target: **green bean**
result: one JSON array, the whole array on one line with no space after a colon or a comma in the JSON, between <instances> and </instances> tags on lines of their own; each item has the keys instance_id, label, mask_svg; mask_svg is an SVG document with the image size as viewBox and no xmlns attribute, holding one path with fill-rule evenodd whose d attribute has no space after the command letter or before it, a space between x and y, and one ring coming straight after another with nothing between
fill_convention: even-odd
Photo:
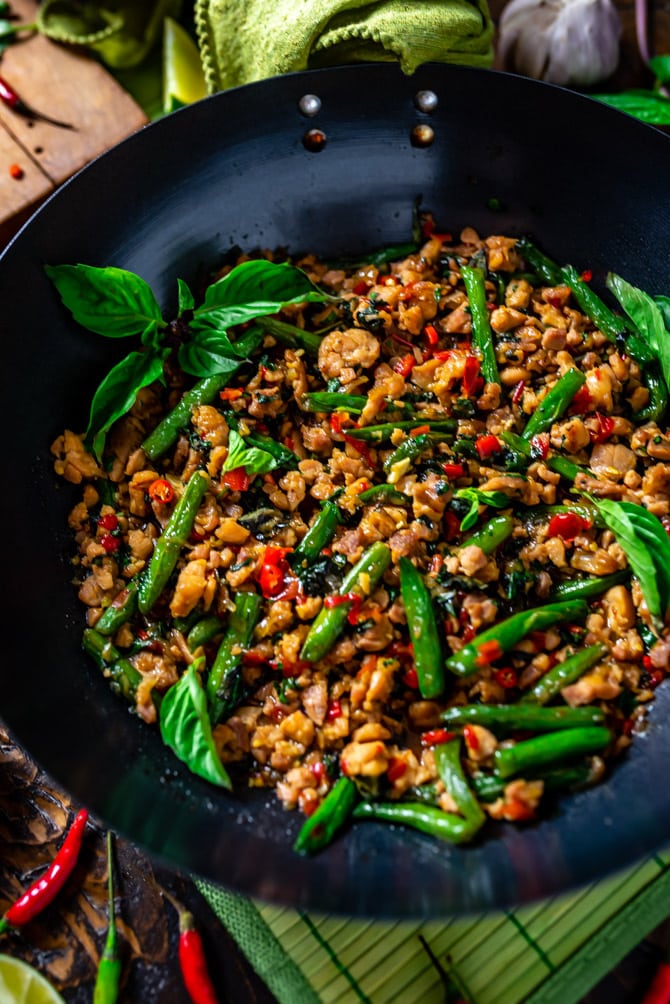
<instances>
[{"instance_id":1,"label":"green bean","mask_svg":"<svg viewBox=\"0 0 670 1004\"><path fill-rule=\"evenodd\" d=\"M397 490L394 485L387 483L382 483L371 487L360 493L357 497L358 501L366 504L370 502L380 502L398 505L409 505L412 501L411 497Z\"/></svg>"},{"instance_id":2,"label":"green bean","mask_svg":"<svg viewBox=\"0 0 670 1004\"><path fill-rule=\"evenodd\" d=\"M540 780L544 785L544 792L548 793L563 789L577 787L587 784L593 777L593 768L591 762L587 762L568 766L557 767L542 771L524 774L525 781ZM506 785L510 783L495 773L488 774L480 772L471 776L470 783L478 799L483 802L489 803L503 797Z\"/></svg>"},{"instance_id":3,"label":"green bean","mask_svg":"<svg viewBox=\"0 0 670 1004\"><path fill-rule=\"evenodd\" d=\"M514 526L512 517L508 515L499 515L491 518L463 542L462 546L477 546L487 555L492 554L499 545L509 538L513 530Z\"/></svg>"},{"instance_id":4,"label":"green bean","mask_svg":"<svg viewBox=\"0 0 670 1004\"><path fill-rule=\"evenodd\" d=\"M556 602L581 598L588 599L601 595L614 586L627 581L630 577L630 569L626 568L605 576L589 577L577 579L569 579L554 586L547 598L551 602Z\"/></svg>"},{"instance_id":5,"label":"green bean","mask_svg":"<svg viewBox=\"0 0 670 1004\"><path fill-rule=\"evenodd\" d=\"M354 395L337 392L310 392L303 395L301 402L302 406L309 411L330 413L336 411L343 410L353 414L361 414L368 400L366 395Z\"/></svg>"},{"instance_id":6,"label":"green bean","mask_svg":"<svg viewBox=\"0 0 670 1004\"><path fill-rule=\"evenodd\" d=\"M262 599L260 595L252 592L241 592L235 596L235 607L230 615L226 629L207 679L206 688L212 724L216 724L237 702L241 686L240 676L243 653L250 645L255 627L261 613Z\"/></svg>"},{"instance_id":7,"label":"green bean","mask_svg":"<svg viewBox=\"0 0 670 1004\"><path fill-rule=\"evenodd\" d=\"M198 648L206 644L224 629L221 619L217 615L212 615L203 617L196 622L187 633L186 640L189 649L192 653Z\"/></svg>"},{"instance_id":8,"label":"green bean","mask_svg":"<svg viewBox=\"0 0 670 1004\"><path fill-rule=\"evenodd\" d=\"M329 260L329 267L334 268L354 269L369 265L379 266L405 258L410 255L416 253L420 246L419 241L412 241L386 247L369 252L367 255L359 257L346 257Z\"/></svg>"},{"instance_id":9,"label":"green bean","mask_svg":"<svg viewBox=\"0 0 670 1004\"><path fill-rule=\"evenodd\" d=\"M547 467L573 483L580 474L590 477L595 477L592 471L577 464L566 457L552 454L547 457L545 461ZM525 467L524 459L534 459L532 444L509 430L503 430L500 436L515 457L516 467Z\"/></svg>"},{"instance_id":10,"label":"green bean","mask_svg":"<svg viewBox=\"0 0 670 1004\"><path fill-rule=\"evenodd\" d=\"M588 605L582 600L571 600L519 612L483 632L457 652L452 653L446 660L447 667L458 676L468 676L496 658L489 658L488 647L495 649L494 656L498 657L511 649L531 632L544 630L560 622L584 620L588 613Z\"/></svg>"},{"instance_id":11,"label":"green bean","mask_svg":"<svg viewBox=\"0 0 670 1004\"><path fill-rule=\"evenodd\" d=\"M563 281L560 267L548 257L541 252L537 246L526 237L521 237L516 242L516 249L532 267L544 284L551 286L561 285Z\"/></svg>"},{"instance_id":12,"label":"green bean","mask_svg":"<svg viewBox=\"0 0 670 1004\"><path fill-rule=\"evenodd\" d=\"M290 449L271 437L253 432L249 432L244 438L246 444L259 448L270 454L277 461L278 466L290 470L296 469L301 459Z\"/></svg>"},{"instance_id":13,"label":"green bean","mask_svg":"<svg viewBox=\"0 0 670 1004\"><path fill-rule=\"evenodd\" d=\"M546 464L548 468L568 480L572 482L576 481L577 477L581 475L591 478L595 476L591 470L579 465L565 457L557 455L547 457Z\"/></svg>"},{"instance_id":14,"label":"green bean","mask_svg":"<svg viewBox=\"0 0 670 1004\"><path fill-rule=\"evenodd\" d=\"M317 662L326 655L336 641L344 628L351 605L351 600L329 607L325 603L312 623L302 647L301 658L309 662ZM343 578L340 595L347 596L351 593L364 597L373 592L391 562L391 551L384 542L379 541L371 545Z\"/></svg>"},{"instance_id":15,"label":"green bean","mask_svg":"<svg viewBox=\"0 0 670 1004\"><path fill-rule=\"evenodd\" d=\"M472 323L472 341L480 359L481 371L485 380L490 383L500 383L492 332L486 298L485 275L483 268L468 266L461 266L461 274L465 285L468 298Z\"/></svg>"},{"instance_id":16,"label":"green bean","mask_svg":"<svg viewBox=\"0 0 670 1004\"><path fill-rule=\"evenodd\" d=\"M279 342L292 348L301 348L309 355L314 357L318 356L319 349L323 336L306 330L268 316L257 318L255 322L266 332L276 338Z\"/></svg>"},{"instance_id":17,"label":"green bean","mask_svg":"<svg viewBox=\"0 0 670 1004\"><path fill-rule=\"evenodd\" d=\"M431 447L432 443L428 434L423 433L414 437L409 437L402 442L389 456L383 463L384 470L389 476L394 474L393 468L407 461L411 461L419 456L423 452Z\"/></svg>"},{"instance_id":18,"label":"green bean","mask_svg":"<svg viewBox=\"0 0 670 1004\"><path fill-rule=\"evenodd\" d=\"M137 610L138 600L138 592L140 577L138 574L121 590L104 611L94 627L101 635L112 636L124 624L128 622Z\"/></svg>"},{"instance_id":19,"label":"green bean","mask_svg":"<svg viewBox=\"0 0 670 1004\"><path fill-rule=\"evenodd\" d=\"M369 819L407 826L451 843L458 844L469 842L480 827L462 816L444 811L436 806L407 802L379 802L361 801L355 807L353 813L354 819Z\"/></svg>"},{"instance_id":20,"label":"green bean","mask_svg":"<svg viewBox=\"0 0 670 1004\"><path fill-rule=\"evenodd\" d=\"M409 431L427 426L430 433L444 435L455 432L457 427L457 421L452 419L432 420L423 421L418 417L413 420L403 420L371 426L358 427L346 430L347 434L353 438L362 440L369 443L378 444L390 441L396 430Z\"/></svg>"},{"instance_id":21,"label":"green bean","mask_svg":"<svg viewBox=\"0 0 670 1004\"><path fill-rule=\"evenodd\" d=\"M413 647L414 663L418 680L419 692L424 699L436 698L444 692L446 681L442 646L430 593L420 573L407 557L399 557L400 586L403 602L405 608L409 632Z\"/></svg>"},{"instance_id":22,"label":"green bean","mask_svg":"<svg viewBox=\"0 0 670 1004\"><path fill-rule=\"evenodd\" d=\"M474 794L466 777L460 758L462 741L459 737L446 742L437 744L434 749L435 764L440 780L444 783L446 790L453 800L459 811L473 827L473 833L483 825L486 817Z\"/></svg>"},{"instance_id":23,"label":"green bean","mask_svg":"<svg viewBox=\"0 0 670 1004\"><path fill-rule=\"evenodd\" d=\"M111 688L131 703L135 701L137 689L143 678L141 673L137 670L129 660L125 659L108 638L98 633L95 629L88 628L83 631L82 645L84 649L94 660L103 673L111 682Z\"/></svg>"},{"instance_id":24,"label":"green bean","mask_svg":"<svg viewBox=\"0 0 670 1004\"><path fill-rule=\"evenodd\" d=\"M313 814L304 821L293 846L294 851L301 854L312 854L319 851L332 842L335 835L351 817L358 798L358 791L354 782L346 776L340 776Z\"/></svg>"},{"instance_id":25,"label":"green bean","mask_svg":"<svg viewBox=\"0 0 670 1004\"><path fill-rule=\"evenodd\" d=\"M522 438L528 442L536 435L549 429L566 411L578 390L584 385L586 378L584 373L576 369L570 369L565 371L544 397L528 421L522 433Z\"/></svg>"},{"instance_id":26,"label":"green bean","mask_svg":"<svg viewBox=\"0 0 670 1004\"><path fill-rule=\"evenodd\" d=\"M576 681L589 669L598 663L605 656L607 649L603 644L596 644L578 651L553 667L536 682L533 687L524 693L521 699L523 705L544 705L559 694L562 688Z\"/></svg>"},{"instance_id":27,"label":"green bean","mask_svg":"<svg viewBox=\"0 0 670 1004\"><path fill-rule=\"evenodd\" d=\"M659 421L663 417L668 405L668 391L661 372L656 364L652 363L645 366L643 373L643 379L649 393L649 402L641 409L633 414L637 422Z\"/></svg>"},{"instance_id":28,"label":"green bean","mask_svg":"<svg viewBox=\"0 0 670 1004\"><path fill-rule=\"evenodd\" d=\"M528 770L562 762L572 758L600 753L610 744L612 737L610 730L601 726L587 726L547 734L518 742L510 746L501 746L494 752L494 761L497 772L504 779L522 774Z\"/></svg>"},{"instance_id":29,"label":"green bean","mask_svg":"<svg viewBox=\"0 0 670 1004\"><path fill-rule=\"evenodd\" d=\"M329 545L341 520L341 513L339 508L332 500L325 500L314 522L300 542L289 556L290 563L295 569L316 561L325 547Z\"/></svg>"},{"instance_id":30,"label":"green bean","mask_svg":"<svg viewBox=\"0 0 670 1004\"><path fill-rule=\"evenodd\" d=\"M602 709L594 707L543 707L532 703L496 704L477 704L449 707L441 715L441 721L450 726L462 726L470 724L482 725L494 731L498 730L509 731L521 730L533 732L548 732L590 725L602 725L606 719Z\"/></svg>"},{"instance_id":31,"label":"green bean","mask_svg":"<svg viewBox=\"0 0 670 1004\"><path fill-rule=\"evenodd\" d=\"M163 591L178 561L182 548L190 535L202 500L209 486L209 478L204 471L196 470L191 476L162 533L155 545L150 561L141 574L138 592L138 604L140 612L146 614L151 610Z\"/></svg>"}]
</instances>

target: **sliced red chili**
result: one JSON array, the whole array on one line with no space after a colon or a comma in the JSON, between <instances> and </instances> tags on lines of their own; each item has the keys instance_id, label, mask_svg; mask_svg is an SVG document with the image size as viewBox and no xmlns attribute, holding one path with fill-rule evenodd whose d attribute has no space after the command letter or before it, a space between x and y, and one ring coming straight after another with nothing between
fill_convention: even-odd
<instances>
[{"instance_id":1,"label":"sliced red chili","mask_svg":"<svg viewBox=\"0 0 670 1004\"><path fill-rule=\"evenodd\" d=\"M475 355L468 355L465 360L464 371L462 379L462 386L463 394L467 397L471 397L484 387L484 381L480 374L480 361Z\"/></svg>"},{"instance_id":2,"label":"sliced red chili","mask_svg":"<svg viewBox=\"0 0 670 1004\"><path fill-rule=\"evenodd\" d=\"M175 496L175 492L173 487L170 482L163 478L157 478L149 485L148 492L151 499L162 504L167 504L173 501Z\"/></svg>"},{"instance_id":3,"label":"sliced red chili","mask_svg":"<svg viewBox=\"0 0 670 1004\"><path fill-rule=\"evenodd\" d=\"M475 442L475 447L481 460L489 459L494 454L502 451L502 445L500 441L495 435L489 434L478 436Z\"/></svg>"},{"instance_id":4,"label":"sliced red chili","mask_svg":"<svg viewBox=\"0 0 670 1004\"><path fill-rule=\"evenodd\" d=\"M525 387L525 380L520 380L515 386L511 396L511 399L514 404L518 404L521 400Z\"/></svg>"},{"instance_id":5,"label":"sliced red chili","mask_svg":"<svg viewBox=\"0 0 670 1004\"><path fill-rule=\"evenodd\" d=\"M105 530L112 532L118 529L119 525L118 517L113 513L108 513L101 516L98 520L98 526Z\"/></svg>"},{"instance_id":6,"label":"sliced red chili","mask_svg":"<svg viewBox=\"0 0 670 1004\"><path fill-rule=\"evenodd\" d=\"M408 353L396 361L393 367L394 371L400 374L405 379L411 374L412 370L416 364L415 356L411 353Z\"/></svg>"},{"instance_id":7,"label":"sliced red chili","mask_svg":"<svg viewBox=\"0 0 670 1004\"><path fill-rule=\"evenodd\" d=\"M582 272L580 277L583 281L588 283L592 280L593 276L591 269L587 269Z\"/></svg>"},{"instance_id":8,"label":"sliced red chili","mask_svg":"<svg viewBox=\"0 0 670 1004\"><path fill-rule=\"evenodd\" d=\"M119 550L121 543L120 538L116 537L111 534L104 534L100 539L100 545L102 546L106 553L111 554Z\"/></svg>"},{"instance_id":9,"label":"sliced red chili","mask_svg":"<svg viewBox=\"0 0 670 1004\"><path fill-rule=\"evenodd\" d=\"M480 743L475 728L470 725L465 725L463 729L463 736L467 747L474 753L480 752Z\"/></svg>"},{"instance_id":10,"label":"sliced red chili","mask_svg":"<svg viewBox=\"0 0 670 1004\"><path fill-rule=\"evenodd\" d=\"M407 763L400 758L392 757L390 760L386 773L388 778L392 783L401 778L407 772Z\"/></svg>"},{"instance_id":11,"label":"sliced red chili","mask_svg":"<svg viewBox=\"0 0 670 1004\"><path fill-rule=\"evenodd\" d=\"M430 432L430 424L423 424L415 427L409 431L409 437L415 438L420 435L426 434Z\"/></svg>"},{"instance_id":12,"label":"sliced red chili","mask_svg":"<svg viewBox=\"0 0 670 1004\"><path fill-rule=\"evenodd\" d=\"M225 401L232 401L237 399L244 394L244 389L240 387L234 388L225 388L219 392L220 398Z\"/></svg>"},{"instance_id":13,"label":"sliced red chili","mask_svg":"<svg viewBox=\"0 0 670 1004\"><path fill-rule=\"evenodd\" d=\"M489 665L499 659L503 654L503 650L499 642L494 639L481 642L477 648L477 655L475 662L478 667L483 667Z\"/></svg>"},{"instance_id":14,"label":"sliced red chili","mask_svg":"<svg viewBox=\"0 0 670 1004\"><path fill-rule=\"evenodd\" d=\"M244 467L242 466L225 472L222 477L222 483L232 491L242 492L247 490L251 480Z\"/></svg>"},{"instance_id":15,"label":"sliced red chili","mask_svg":"<svg viewBox=\"0 0 670 1004\"><path fill-rule=\"evenodd\" d=\"M545 433L539 433L532 437L530 443L532 459L540 459L545 460L548 456L550 448L550 437L548 433L544 432Z\"/></svg>"},{"instance_id":16,"label":"sliced red chili","mask_svg":"<svg viewBox=\"0 0 670 1004\"><path fill-rule=\"evenodd\" d=\"M364 280L360 280L353 286L352 291L356 296L364 296L367 292L369 288L368 282Z\"/></svg>"},{"instance_id":17,"label":"sliced red chili","mask_svg":"<svg viewBox=\"0 0 670 1004\"><path fill-rule=\"evenodd\" d=\"M350 624L354 625L358 623L360 609L363 603L363 598L357 593L353 592L349 592L344 594L338 594L327 597L324 601L324 605L328 610L346 603L351 604L351 608L347 614L347 619Z\"/></svg>"},{"instance_id":18,"label":"sliced red chili","mask_svg":"<svg viewBox=\"0 0 670 1004\"><path fill-rule=\"evenodd\" d=\"M460 534L460 520L451 510L447 510L444 515L445 529L445 537L447 541L452 540Z\"/></svg>"},{"instance_id":19,"label":"sliced red chili","mask_svg":"<svg viewBox=\"0 0 670 1004\"><path fill-rule=\"evenodd\" d=\"M548 537L560 537L567 542L573 540L577 535L587 530L591 527L591 523L587 520L577 513L560 513L553 516L548 524Z\"/></svg>"},{"instance_id":20,"label":"sliced red chili","mask_svg":"<svg viewBox=\"0 0 670 1004\"><path fill-rule=\"evenodd\" d=\"M259 582L264 598L272 598L284 588L284 573L278 566L270 564L264 564L261 568L259 578Z\"/></svg>"},{"instance_id":21,"label":"sliced red chili","mask_svg":"<svg viewBox=\"0 0 670 1004\"><path fill-rule=\"evenodd\" d=\"M590 410L592 403L592 398L588 387L585 383L577 392L572 399L571 405L569 411L574 414L582 415L586 413Z\"/></svg>"},{"instance_id":22,"label":"sliced red chili","mask_svg":"<svg viewBox=\"0 0 670 1004\"><path fill-rule=\"evenodd\" d=\"M421 736L421 744L425 746L432 746L448 742L455 737L455 733L449 731L443 728L437 728L423 732Z\"/></svg>"},{"instance_id":23,"label":"sliced red chili","mask_svg":"<svg viewBox=\"0 0 670 1004\"><path fill-rule=\"evenodd\" d=\"M591 431L590 435L592 442L597 444L607 442L613 433L615 425L614 419L610 415L605 415L600 412L596 411L595 415L598 425L598 431Z\"/></svg>"},{"instance_id":24,"label":"sliced red chili","mask_svg":"<svg viewBox=\"0 0 670 1004\"><path fill-rule=\"evenodd\" d=\"M514 689L518 684L518 675L516 670L511 667L504 667L495 671L494 676L495 681L504 689Z\"/></svg>"},{"instance_id":25,"label":"sliced red chili","mask_svg":"<svg viewBox=\"0 0 670 1004\"><path fill-rule=\"evenodd\" d=\"M417 690L419 686L418 675L415 668L412 667L407 669L403 677L403 681L404 685L413 690Z\"/></svg>"},{"instance_id":26,"label":"sliced red chili","mask_svg":"<svg viewBox=\"0 0 670 1004\"><path fill-rule=\"evenodd\" d=\"M340 701L336 699L331 699L328 703L326 714L326 721L331 722L342 716L343 713Z\"/></svg>"},{"instance_id":27,"label":"sliced red chili","mask_svg":"<svg viewBox=\"0 0 670 1004\"><path fill-rule=\"evenodd\" d=\"M454 463L450 462L442 465L442 468L450 479L455 479L462 476L466 473L464 466L460 463Z\"/></svg>"}]
</instances>

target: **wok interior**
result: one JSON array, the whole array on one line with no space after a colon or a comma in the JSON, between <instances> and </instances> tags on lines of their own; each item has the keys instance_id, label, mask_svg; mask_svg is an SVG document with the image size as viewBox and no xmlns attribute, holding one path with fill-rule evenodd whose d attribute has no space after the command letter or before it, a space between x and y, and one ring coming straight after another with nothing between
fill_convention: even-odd
<instances>
[{"instance_id":1,"label":"wok interior","mask_svg":"<svg viewBox=\"0 0 670 1004\"><path fill-rule=\"evenodd\" d=\"M53 476L49 446L64 427L84 428L92 390L119 352L118 345L79 330L68 318L43 272L43 263L114 265L142 274L169 315L176 307L176 278L192 281L234 245L343 254L409 240L416 198L446 230L472 225L482 233L531 234L555 259L591 270L598 288L610 268L653 294L670 292L667 251L670 223L663 209L670 164L670 139L650 127L567 91L509 75L444 65L425 67L408 79L394 65L369 65L296 74L216 95L153 124L104 155L61 188L14 240L0 261L5 341L3 376L9 458L3 495L6 645L0 682L0 713L18 740L75 799L158 857L247 894L295 907L374 916L450 915L526 902L595 879L659 847L670 833L670 801L663 795L670 744L665 687L658 692L648 730L604 786L563 799L549 819L522 829L502 826L466 849L440 845L415 833L362 824L314 860L297 858L290 847L300 821L282 810L267 793L221 794L189 773L108 687L79 647L83 623L68 564L71 546L66 520L73 495ZM435 141L424 149L411 144L410 131L420 122L432 125ZM328 137L321 153L307 152L301 137L316 126ZM434 90L439 104L432 114L419 113L414 98L421 89ZM306 92L320 96L321 112L309 121L297 105Z\"/></svg>"}]
</instances>

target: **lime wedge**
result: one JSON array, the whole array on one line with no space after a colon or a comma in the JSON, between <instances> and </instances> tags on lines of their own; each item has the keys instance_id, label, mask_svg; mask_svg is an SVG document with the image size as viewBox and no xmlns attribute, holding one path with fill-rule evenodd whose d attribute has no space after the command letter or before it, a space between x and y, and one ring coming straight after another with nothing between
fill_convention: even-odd
<instances>
[{"instance_id":1,"label":"lime wedge","mask_svg":"<svg viewBox=\"0 0 670 1004\"><path fill-rule=\"evenodd\" d=\"M163 58L162 62L163 88L163 111L167 113L205 97L207 93L206 84L199 51L195 41L185 28L171 17L165 16L163 27Z\"/></svg>"},{"instance_id":2,"label":"lime wedge","mask_svg":"<svg viewBox=\"0 0 670 1004\"><path fill-rule=\"evenodd\" d=\"M64 1000L39 972L22 960L0 953L0 1000L5 1004L65 1004Z\"/></svg>"}]
</instances>

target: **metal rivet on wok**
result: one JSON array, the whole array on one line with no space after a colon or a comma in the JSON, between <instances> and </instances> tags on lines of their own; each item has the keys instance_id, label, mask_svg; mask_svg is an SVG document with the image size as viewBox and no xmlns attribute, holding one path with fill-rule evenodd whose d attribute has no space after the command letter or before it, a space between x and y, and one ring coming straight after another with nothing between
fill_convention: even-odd
<instances>
[{"instance_id":1,"label":"metal rivet on wok","mask_svg":"<svg viewBox=\"0 0 670 1004\"><path fill-rule=\"evenodd\" d=\"M413 129L410 135L412 145L418 147L429 147L433 142L435 135L433 128L426 124L418 124Z\"/></svg>"},{"instance_id":2,"label":"metal rivet on wok","mask_svg":"<svg viewBox=\"0 0 670 1004\"><path fill-rule=\"evenodd\" d=\"M428 90L421 90L415 95L414 102L417 109L426 113L430 113L434 111L438 104L438 98L434 91Z\"/></svg>"},{"instance_id":3,"label":"metal rivet on wok","mask_svg":"<svg viewBox=\"0 0 670 1004\"><path fill-rule=\"evenodd\" d=\"M318 129L312 129L304 134L302 141L306 150L316 153L321 151L325 147L327 140L326 134L322 131Z\"/></svg>"},{"instance_id":4,"label":"metal rivet on wok","mask_svg":"<svg viewBox=\"0 0 670 1004\"><path fill-rule=\"evenodd\" d=\"M317 95L311 94L304 94L298 102L299 111L306 117L313 117L320 111L322 104L321 100Z\"/></svg>"}]
</instances>

